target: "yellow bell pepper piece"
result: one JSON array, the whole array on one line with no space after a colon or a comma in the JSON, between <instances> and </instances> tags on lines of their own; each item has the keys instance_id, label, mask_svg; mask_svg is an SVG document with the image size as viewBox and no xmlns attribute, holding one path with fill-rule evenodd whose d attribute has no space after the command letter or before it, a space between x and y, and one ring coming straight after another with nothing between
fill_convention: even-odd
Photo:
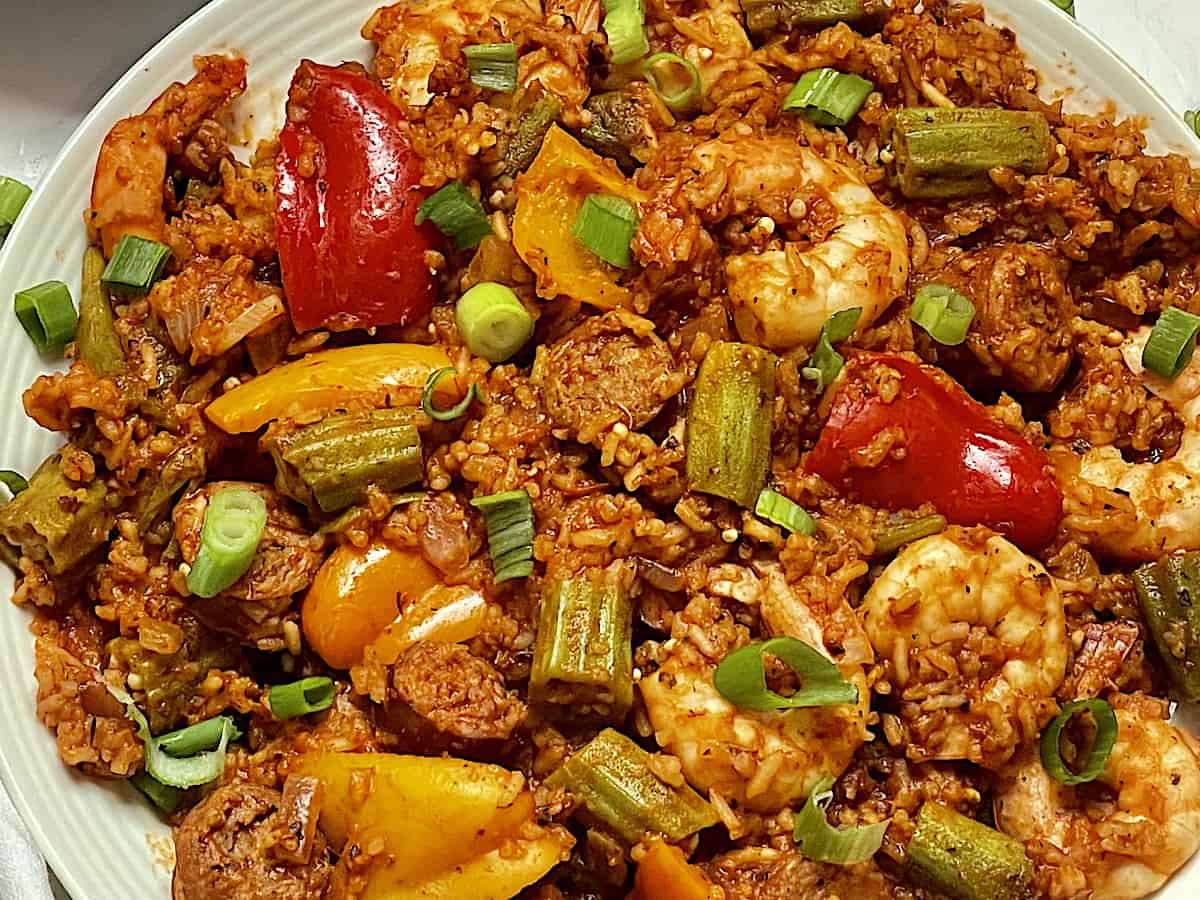
<instances>
[{"instance_id":1,"label":"yellow bell pepper piece","mask_svg":"<svg viewBox=\"0 0 1200 900\"><path fill-rule=\"evenodd\" d=\"M623 175L612 160L604 159L586 148L561 128L553 126L546 135L539 153L528 170L518 178L516 185L517 198L512 227L514 248L536 275L538 296L553 298L561 294L603 309L631 306L630 291L616 282L620 270L606 263L577 241L571 230L587 196L596 193L619 195L639 208L651 198Z\"/></svg>"},{"instance_id":2,"label":"yellow bell pepper piece","mask_svg":"<svg viewBox=\"0 0 1200 900\"><path fill-rule=\"evenodd\" d=\"M319 351L271 370L229 391L208 405L206 415L219 427L229 433L253 432L273 419L307 417L328 413L353 401L378 406L414 406L420 402L421 394L431 372L451 365L449 358L440 348L426 345L385 343L355 346ZM450 406L462 396L462 390L454 378L439 381L435 396L438 407Z\"/></svg>"},{"instance_id":3,"label":"yellow bell pepper piece","mask_svg":"<svg viewBox=\"0 0 1200 900\"><path fill-rule=\"evenodd\" d=\"M534 839L517 841L510 845L490 852L420 883L406 884L377 890L373 881L363 896L363 900L508 900L544 876L559 862L565 860L574 842L565 829L555 828Z\"/></svg>"},{"instance_id":4,"label":"yellow bell pepper piece","mask_svg":"<svg viewBox=\"0 0 1200 900\"><path fill-rule=\"evenodd\" d=\"M487 612L487 603L482 595L467 586L446 586L438 585L428 590L393 622L385 627L379 635L366 649L365 654L370 661L386 665L393 665L408 647L420 640L456 643L471 640L482 631Z\"/></svg>"},{"instance_id":5,"label":"yellow bell pepper piece","mask_svg":"<svg viewBox=\"0 0 1200 900\"><path fill-rule=\"evenodd\" d=\"M349 837L362 847L382 840L385 861L370 876L370 885L393 886L404 883L419 883L496 850L533 820L534 800L521 775L498 766L446 757L433 758L379 753L311 753L300 758L292 771L320 779L326 791L320 814L320 825L333 848L344 854Z\"/></svg>"}]
</instances>

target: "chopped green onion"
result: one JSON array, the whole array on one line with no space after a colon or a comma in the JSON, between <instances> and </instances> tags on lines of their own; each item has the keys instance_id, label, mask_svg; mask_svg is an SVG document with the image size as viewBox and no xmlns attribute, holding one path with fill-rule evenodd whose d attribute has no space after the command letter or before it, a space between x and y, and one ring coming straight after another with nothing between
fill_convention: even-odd
<instances>
[{"instance_id":1,"label":"chopped green onion","mask_svg":"<svg viewBox=\"0 0 1200 900\"><path fill-rule=\"evenodd\" d=\"M137 725L137 734L145 746L145 772L162 785L183 789L206 784L218 778L224 772L225 754L228 743L242 736L229 716L220 716L156 738L152 736L147 718L127 694L110 686L109 691L125 705L126 716Z\"/></svg>"},{"instance_id":2,"label":"chopped green onion","mask_svg":"<svg viewBox=\"0 0 1200 900\"><path fill-rule=\"evenodd\" d=\"M1026 900L1033 895L1033 866L1020 842L980 822L963 815L933 800L923 803L916 820L916 829L908 845L904 871L913 884L935 895L955 900Z\"/></svg>"},{"instance_id":3,"label":"chopped green onion","mask_svg":"<svg viewBox=\"0 0 1200 900\"><path fill-rule=\"evenodd\" d=\"M940 283L929 283L921 287L916 293L910 314L911 321L920 326L938 343L948 346L957 346L965 340L976 311L972 301L956 290Z\"/></svg>"},{"instance_id":4,"label":"chopped green onion","mask_svg":"<svg viewBox=\"0 0 1200 900\"><path fill-rule=\"evenodd\" d=\"M171 255L170 247L155 241L127 234L118 243L101 277L101 283L114 292L126 295L145 295L160 277Z\"/></svg>"},{"instance_id":5,"label":"chopped green onion","mask_svg":"<svg viewBox=\"0 0 1200 900\"><path fill-rule=\"evenodd\" d=\"M632 205L626 200L615 195L593 194L587 197L578 214L573 227L573 235L596 256L617 267L628 268L631 264L630 246L638 226L638 216Z\"/></svg>"},{"instance_id":6,"label":"chopped green onion","mask_svg":"<svg viewBox=\"0 0 1200 900\"><path fill-rule=\"evenodd\" d=\"M545 783L552 788L566 787L580 804L580 816L590 823L601 825L629 843L637 843L647 832L661 834L670 842L677 842L702 829L716 824L718 819L711 806L681 778L677 786L667 784L656 776L649 766L649 753L624 734L607 727L587 744L574 752Z\"/></svg>"},{"instance_id":7,"label":"chopped green onion","mask_svg":"<svg viewBox=\"0 0 1200 900\"><path fill-rule=\"evenodd\" d=\"M879 850L890 819L872 825L839 829L830 825L826 817L826 810L833 797L832 789L835 779L825 778L817 784L794 820L794 838L799 853L806 858L816 861L847 865L868 861Z\"/></svg>"},{"instance_id":8,"label":"chopped green onion","mask_svg":"<svg viewBox=\"0 0 1200 900\"><path fill-rule=\"evenodd\" d=\"M936 514L888 527L875 534L873 538L875 555L885 555L919 539L941 533L947 527L947 521L943 515Z\"/></svg>"},{"instance_id":9,"label":"chopped green onion","mask_svg":"<svg viewBox=\"0 0 1200 900\"><path fill-rule=\"evenodd\" d=\"M482 239L493 232L492 226L479 200L461 181L455 180L447 184L421 203L415 218L417 226L427 220L432 221L442 233L451 239L459 251L476 247Z\"/></svg>"},{"instance_id":10,"label":"chopped green onion","mask_svg":"<svg viewBox=\"0 0 1200 900\"><path fill-rule=\"evenodd\" d=\"M167 816L173 813L177 808L181 799L181 791L177 788L163 784L145 772L139 772L129 778L130 783L136 788Z\"/></svg>"},{"instance_id":11,"label":"chopped green onion","mask_svg":"<svg viewBox=\"0 0 1200 900\"><path fill-rule=\"evenodd\" d=\"M200 548L187 574L187 585L193 594L206 598L215 596L235 583L250 568L267 523L267 509L263 497L255 491L243 488L225 488L215 493L209 500L202 528Z\"/></svg>"},{"instance_id":12,"label":"chopped green onion","mask_svg":"<svg viewBox=\"0 0 1200 900\"><path fill-rule=\"evenodd\" d=\"M1075 11L1074 0L1051 0L1054 6L1073 17L1075 16Z\"/></svg>"},{"instance_id":13,"label":"chopped green onion","mask_svg":"<svg viewBox=\"0 0 1200 900\"><path fill-rule=\"evenodd\" d=\"M1195 351L1197 342L1197 334L1200 330L1200 317L1170 305L1162 312L1152 329L1142 353L1142 363L1145 368L1167 379L1175 379L1190 362Z\"/></svg>"},{"instance_id":14,"label":"chopped green onion","mask_svg":"<svg viewBox=\"0 0 1200 900\"><path fill-rule=\"evenodd\" d=\"M278 685L268 688L267 704L274 716L279 720L295 718L328 709L333 703L335 696L335 687L332 679L324 676L314 676L284 685Z\"/></svg>"},{"instance_id":15,"label":"chopped green onion","mask_svg":"<svg viewBox=\"0 0 1200 900\"><path fill-rule=\"evenodd\" d=\"M769 489L764 489L760 493L755 505L754 514L794 533L811 536L816 533L816 523L812 516L804 509L784 495Z\"/></svg>"},{"instance_id":16,"label":"chopped green onion","mask_svg":"<svg viewBox=\"0 0 1200 900\"><path fill-rule=\"evenodd\" d=\"M475 45L464 47L463 53L466 57L471 80L476 86L486 89L506 93L514 91L517 85L517 51L514 42Z\"/></svg>"},{"instance_id":17,"label":"chopped green onion","mask_svg":"<svg viewBox=\"0 0 1200 900\"><path fill-rule=\"evenodd\" d=\"M218 744L225 729L233 724L232 719L218 716L155 738L160 749L171 757L178 758L189 757L201 752L207 751ZM234 727L231 739L239 738L240 734Z\"/></svg>"},{"instance_id":18,"label":"chopped green onion","mask_svg":"<svg viewBox=\"0 0 1200 900\"><path fill-rule=\"evenodd\" d=\"M32 192L31 188L17 180L6 176L0 176L0 246L2 246L11 228L15 223Z\"/></svg>"},{"instance_id":19,"label":"chopped green onion","mask_svg":"<svg viewBox=\"0 0 1200 900\"><path fill-rule=\"evenodd\" d=\"M488 533L489 551L493 563L495 583L526 577L532 573L534 527L532 503L526 490L514 490L471 499L471 505L480 510L484 517Z\"/></svg>"},{"instance_id":20,"label":"chopped green onion","mask_svg":"<svg viewBox=\"0 0 1200 900\"><path fill-rule=\"evenodd\" d=\"M29 487L29 483L27 479L19 473L12 470L0 470L0 484L4 485L14 497L24 491Z\"/></svg>"},{"instance_id":21,"label":"chopped green onion","mask_svg":"<svg viewBox=\"0 0 1200 900\"><path fill-rule=\"evenodd\" d=\"M713 686L729 701L739 707L760 711L852 704L859 700L858 688L846 680L831 660L819 651L796 638L781 636L761 642L756 642L732 651L718 664L713 674ZM801 679L801 687L789 697L781 695L767 688L764 660L764 654L770 654L785 663Z\"/></svg>"},{"instance_id":22,"label":"chopped green onion","mask_svg":"<svg viewBox=\"0 0 1200 900\"><path fill-rule=\"evenodd\" d=\"M1111 706L1100 698L1071 701L1063 705L1060 712L1050 723L1042 734L1040 742L1040 754L1043 767L1053 779L1064 785L1075 785L1095 780L1103 771L1118 735L1118 722ZM1060 741L1062 732L1071 720L1084 711L1092 714L1096 728L1091 748L1081 768L1076 772L1071 771L1062 756Z\"/></svg>"},{"instance_id":23,"label":"chopped green onion","mask_svg":"<svg viewBox=\"0 0 1200 900\"><path fill-rule=\"evenodd\" d=\"M787 94L782 105L783 110L800 114L821 127L845 126L858 112L875 87L871 82L855 74L843 73L831 68L822 68L806 72Z\"/></svg>"},{"instance_id":24,"label":"chopped green onion","mask_svg":"<svg viewBox=\"0 0 1200 900\"><path fill-rule=\"evenodd\" d=\"M698 107L702 97L702 88L700 75L695 65L689 60L675 53L661 52L650 56L643 65L643 70L646 80L659 98L673 113L683 113Z\"/></svg>"},{"instance_id":25,"label":"chopped green onion","mask_svg":"<svg viewBox=\"0 0 1200 900\"><path fill-rule=\"evenodd\" d=\"M862 313L861 306L842 310L830 317L823 326L815 348L806 365L801 371L802 376L816 383L816 389L820 394L830 385L840 372L844 363L844 358L834 349L833 344L841 342L849 338L854 332Z\"/></svg>"},{"instance_id":26,"label":"chopped green onion","mask_svg":"<svg viewBox=\"0 0 1200 900\"><path fill-rule=\"evenodd\" d=\"M436 421L450 421L458 418L466 412L472 403L479 395L479 390L476 384L472 383L463 398L452 407L442 410L436 408L434 404L434 393L438 384L445 377L458 374L456 368L452 366L446 366L431 373L422 392L421 407L428 416Z\"/></svg>"},{"instance_id":27,"label":"chopped green onion","mask_svg":"<svg viewBox=\"0 0 1200 900\"><path fill-rule=\"evenodd\" d=\"M649 51L649 45L645 35L644 26L645 17L643 0L605 0L605 13L602 27L606 34L611 52L611 62L615 65L622 65L639 59Z\"/></svg>"},{"instance_id":28,"label":"chopped green onion","mask_svg":"<svg viewBox=\"0 0 1200 900\"><path fill-rule=\"evenodd\" d=\"M532 316L509 287L495 282L482 282L469 288L457 301L455 309L456 324L468 348L473 353L495 363L507 360L519 351L533 335L535 322Z\"/></svg>"},{"instance_id":29,"label":"chopped green onion","mask_svg":"<svg viewBox=\"0 0 1200 900\"><path fill-rule=\"evenodd\" d=\"M40 353L60 352L75 336L78 320L78 316L67 285L60 281L49 281L16 293L14 299L14 311L21 325Z\"/></svg>"},{"instance_id":30,"label":"chopped green onion","mask_svg":"<svg viewBox=\"0 0 1200 900\"><path fill-rule=\"evenodd\" d=\"M1193 132L1196 136L1200 137L1200 110L1189 110L1184 112L1184 120L1187 125Z\"/></svg>"}]
</instances>

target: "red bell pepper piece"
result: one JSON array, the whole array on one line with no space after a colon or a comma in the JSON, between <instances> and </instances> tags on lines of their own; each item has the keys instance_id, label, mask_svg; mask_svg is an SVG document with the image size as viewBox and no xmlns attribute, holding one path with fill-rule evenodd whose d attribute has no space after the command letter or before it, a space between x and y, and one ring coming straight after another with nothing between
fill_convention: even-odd
<instances>
[{"instance_id":1,"label":"red bell pepper piece","mask_svg":"<svg viewBox=\"0 0 1200 900\"><path fill-rule=\"evenodd\" d=\"M280 151L276 165L276 230L283 284L293 323L299 332L325 327L337 330L410 323L428 313L435 297L435 283L423 253L437 246L440 239L432 225L417 226L413 218L426 193L419 186L422 165L406 135L403 116L381 88L359 72L304 61L298 67L289 90L288 121L280 135Z\"/></svg>"},{"instance_id":2,"label":"red bell pepper piece","mask_svg":"<svg viewBox=\"0 0 1200 900\"><path fill-rule=\"evenodd\" d=\"M1041 549L1052 540L1062 513L1062 494L1044 453L991 418L983 406L932 368L896 356L865 353L850 360L832 402L830 417L805 464L807 470L824 478L855 500L889 509L911 509L928 502L952 523L967 526L982 524L1002 533L1029 552ZM897 439L891 451L876 465L870 465L873 444L886 429ZM875 386L882 366L899 373L898 390L893 398Z\"/></svg>"}]
</instances>

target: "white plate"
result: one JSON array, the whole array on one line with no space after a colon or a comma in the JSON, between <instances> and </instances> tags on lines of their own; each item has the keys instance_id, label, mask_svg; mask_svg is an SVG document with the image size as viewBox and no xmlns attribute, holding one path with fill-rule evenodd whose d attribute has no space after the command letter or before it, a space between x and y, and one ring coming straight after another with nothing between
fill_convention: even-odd
<instances>
[{"instance_id":1,"label":"white plate","mask_svg":"<svg viewBox=\"0 0 1200 900\"><path fill-rule=\"evenodd\" d=\"M368 61L369 49L358 31L377 4L374 0L291 0L287 2L216 0L169 35L122 78L84 120L38 187L0 256L0 308L17 289L54 278L66 281L78 296L79 262L86 242L80 216L87 205L96 152L108 128L118 118L141 111L171 80L185 80L192 74L191 57L197 53L237 49L249 58L249 91L234 111L256 137L269 135L281 124L283 99L292 72L301 56L332 64L348 58ZM0 776L47 859L75 900L169 898L168 831L139 796L126 785L107 785L75 775L59 762L51 734L35 719L32 640L28 632L30 614L7 603L13 581L6 568L0 567L0 720L5 723L0 749ZM1056 87L1091 88L1091 100L1110 97L1120 109L1146 115L1158 147L1193 148L1194 141L1179 118L1151 88L1098 41L1060 13L1046 0L991 0L992 15L1012 25L1033 65ZM14 319L6 317L0 330L0 358L5 359L5 388L0 394L0 467L29 471L58 444L57 436L40 431L23 415L20 392L48 368L38 357ZM1200 862L1193 860L1186 873L1176 877L1162 896L1182 900L1200 891Z\"/></svg>"}]
</instances>

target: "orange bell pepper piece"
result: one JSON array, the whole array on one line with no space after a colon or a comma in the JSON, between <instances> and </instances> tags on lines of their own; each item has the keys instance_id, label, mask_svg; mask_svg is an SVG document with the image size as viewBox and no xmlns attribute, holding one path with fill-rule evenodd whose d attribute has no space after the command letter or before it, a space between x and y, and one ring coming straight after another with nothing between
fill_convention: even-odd
<instances>
[{"instance_id":1,"label":"orange bell pepper piece","mask_svg":"<svg viewBox=\"0 0 1200 900\"><path fill-rule=\"evenodd\" d=\"M427 345L386 343L354 346L319 351L271 370L229 391L208 405L205 412L212 422L228 433L252 432L274 419L319 416L343 407L351 401L378 406L415 406L420 402L421 394L431 372L451 365L449 358L440 348ZM435 395L438 407L452 406L463 394L455 379L447 378L439 382Z\"/></svg>"},{"instance_id":2,"label":"orange bell pepper piece","mask_svg":"<svg viewBox=\"0 0 1200 900\"><path fill-rule=\"evenodd\" d=\"M456 643L470 640L481 632L487 614L487 603L483 596L467 586L449 586L437 585L427 591L393 622L387 625L365 651L369 660L385 665L394 664L408 647L420 640Z\"/></svg>"},{"instance_id":3,"label":"orange bell pepper piece","mask_svg":"<svg viewBox=\"0 0 1200 900\"><path fill-rule=\"evenodd\" d=\"M723 900L725 893L706 878L698 867L690 864L681 849L655 838L639 864L635 876L634 889L627 900Z\"/></svg>"},{"instance_id":4,"label":"orange bell pepper piece","mask_svg":"<svg viewBox=\"0 0 1200 900\"><path fill-rule=\"evenodd\" d=\"M620 270L597 257L573 236L572 227L587 196L597 193L619 195L637 207L651 198L624 176L613 161L601 157L587 149L561 128L553 126L546 135L539 153L528 170L518 178L516 185L517 198L512 227L514 248L536 275L538 295L550 299L562 294L604 309L631 306L630 291L616 282Z\"/></svg>"}]
</instances>

